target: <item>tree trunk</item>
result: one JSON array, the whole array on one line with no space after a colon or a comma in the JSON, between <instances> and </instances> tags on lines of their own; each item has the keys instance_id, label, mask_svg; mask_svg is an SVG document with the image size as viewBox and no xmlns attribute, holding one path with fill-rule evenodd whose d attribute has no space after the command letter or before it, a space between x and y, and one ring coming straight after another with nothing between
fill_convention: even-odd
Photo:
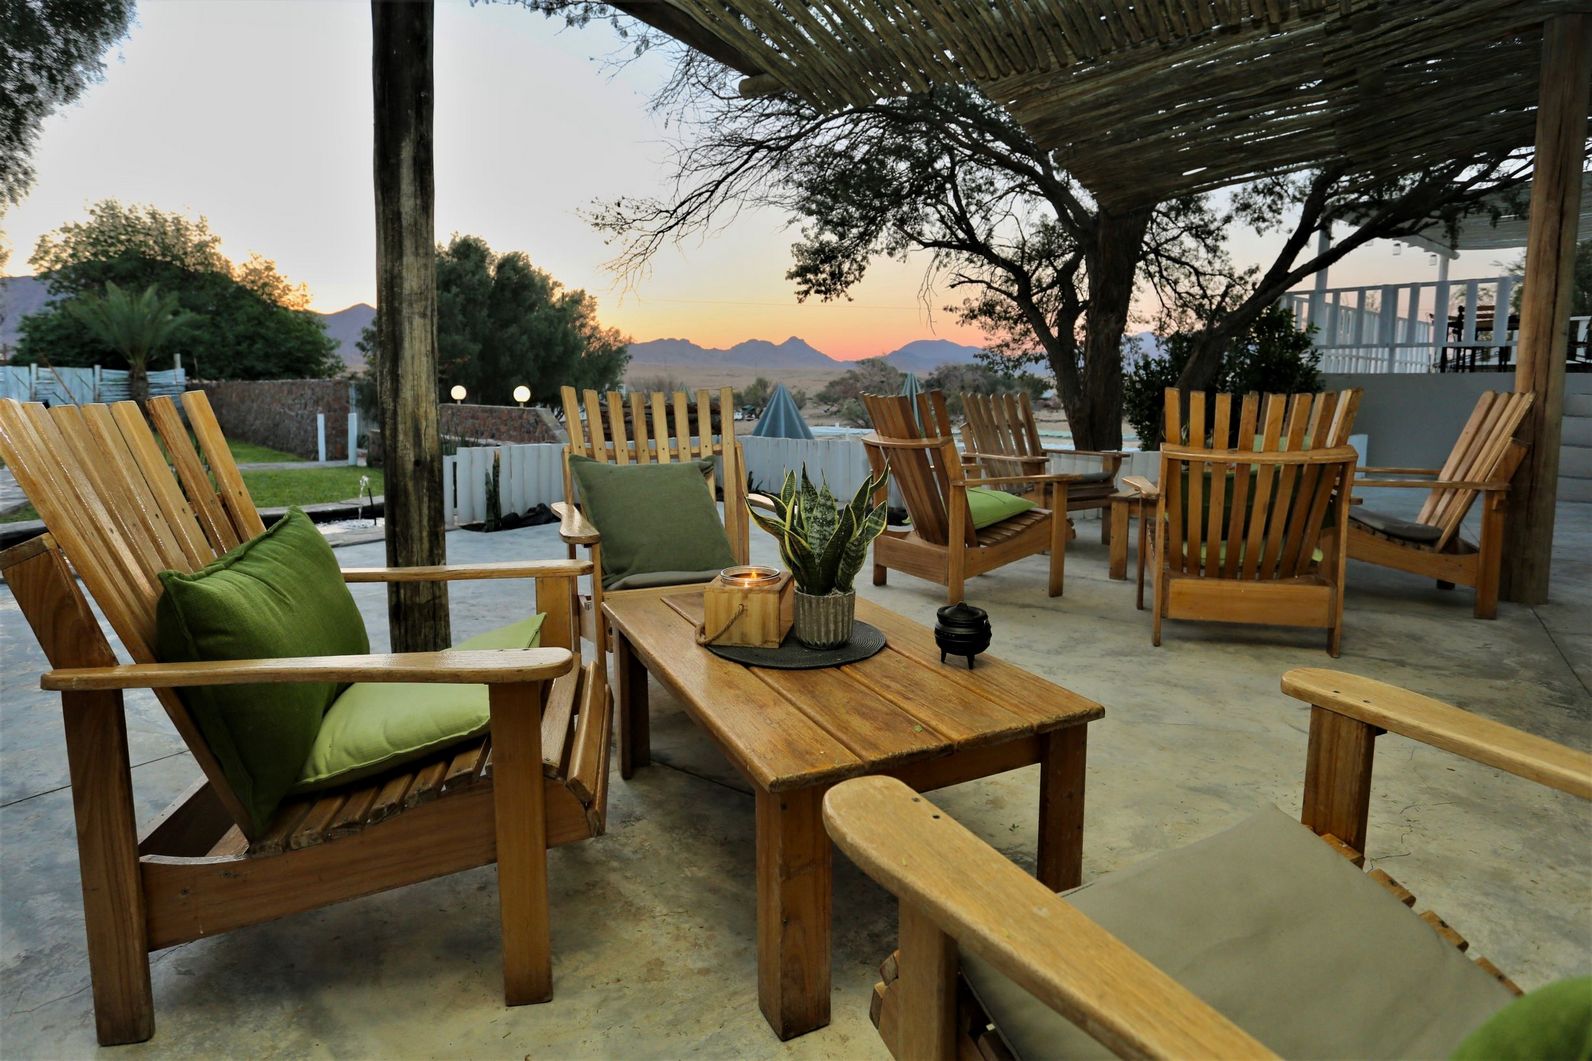
<instances>
[{"instance_id":1,"label":"tree trunk","mask_svg":"<svg viewBox=\"0 0 1592 1061\"><path fill-rule=\"evenodd\" d=\"M1184 391L1208 391L1216 388L1223 364L1226 348L1232 336L1248 327L1261 311L1245 312L1241 308L1217 322L1209 325L1196 337L1194 348L1177 381L1177 388Z\"/></svg>"},{"instance_id":2,"label":"tree trunk","mask_svg":"<svg viewBox=\"0 0 1592 1061\"><path fill-rule=\"evenodd\" d=\"M1083 401L1078 411L1068 410L1069 425L1076 449L1119 450L1122 444L1122 348L1138 263L1151 214L1149 207L1118 212L1102 205L1097 216L1092 250L1088 257L1088 304L1082 378Z\"/></svg>"},{"instance_id":3,"label":"tree trunk","mask_svg":"<svg viewBox=\"0 0 1592 1061\"><path fill-rule=\"evenodd\" d=\"M442 456L438 422L433 160L433 3L373 1L374 172L377 244L377 336L385 478L386 555L390 566L438 565L445 562ZM451 642L446 582L388 584L390 639L393 652L447 649Z\"/></svg>"},{"instance_id":4,"label":"tree trunk","mask_svg":"<svg viewBox=\"0 0 1592 1061\"><path fill-rule=\"evenodd\" d=\"M129 374L128 378L129 392L129 398L143 408L150 396L146 363L129 360Z\"/></svg>"}]
</instances>

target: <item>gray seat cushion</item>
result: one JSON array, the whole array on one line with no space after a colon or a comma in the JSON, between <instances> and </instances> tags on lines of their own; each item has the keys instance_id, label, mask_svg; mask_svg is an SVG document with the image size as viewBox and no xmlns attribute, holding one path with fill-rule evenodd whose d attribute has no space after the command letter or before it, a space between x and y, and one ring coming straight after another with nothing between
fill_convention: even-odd
<instances>
[{"instance_id":1,"label":"gray seat cushion","mask_svg":"<svg viewBox=\"0 0 1592 1061\"><path fill-rule=\"evenodd\" d=\"M1513 997L1387 892L1304 827L1272 807L1226 831L1087 884L1066 896L1071 903L1274 1051L1286 1058L1368 1058L1447 1057L1464 1037ZM965 950L963 969L991 1018L1020 1058L1112 1057L1108 1050Z\"/></svg>"},{"instance_id":2,"label":"gray seat cushion","mask_svg":"<svg viewBox=\"0 0 1592 1061\"><path fill-rule=\"evenodd\" d=\"M1393 538L1418 544L1435 544L1441 537L1442 532L1440 528L1427 524L1405 520L1357 505L1350 512L1349 520Z\"/></svg>"}]
</instances>

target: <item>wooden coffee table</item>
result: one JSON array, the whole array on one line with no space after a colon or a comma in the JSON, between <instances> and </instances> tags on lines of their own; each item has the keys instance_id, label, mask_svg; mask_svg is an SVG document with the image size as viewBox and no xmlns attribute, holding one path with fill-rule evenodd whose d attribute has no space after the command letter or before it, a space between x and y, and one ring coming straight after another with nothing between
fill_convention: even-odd
<instances>
[{"instance_id":1,"label":"wooden coffee table","mask_svg":"<svg viewBox=\"0 0 1592 1061\"><path fill-rule=\"evenodd\" d=\"M862 599L857 601L857 617L884 630L890 644L870 660L829 669L796 671L749 667L721 659L694 643L702 612L702 594L666 591L608 599L604 605L615 639L622 777L649 763L647 675L669 688L754 788L756 816L758 987L761 1011L783 1040L827 1025L830 1017L831 850L821 819L821 800L829 785L863 774L889 774L923 792L1039 763L1038 878L1057 891L1080 883L1087 723L1104 715L1100 705L989 655L981 656L971 672L959 658L942 665L930 630Z\"/></svg>"}]
</instances>

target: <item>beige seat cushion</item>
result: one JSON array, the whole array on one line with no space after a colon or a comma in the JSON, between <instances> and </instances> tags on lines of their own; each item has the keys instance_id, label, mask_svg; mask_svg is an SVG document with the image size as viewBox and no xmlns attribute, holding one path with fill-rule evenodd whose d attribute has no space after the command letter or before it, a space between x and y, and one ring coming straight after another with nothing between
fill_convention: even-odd
<instances>
[{"instance_id":1,"label":"beige seat cushion","mask_svg":"<svg viewBox=\"0 0 1592 1061\"><path fill-rule=\"evenodd\" d=\"M1392 896L1304 827L1270 807L1227 831L1091 882L1067 895L1067 900L1284 1058L1445 1058L1469 1032L1512 999L1510 994ZM1111 1057L1109 1051L974 956L963 952L963 970L1002 1034L1020 1058Z\"/></svg>"}]
</instances>

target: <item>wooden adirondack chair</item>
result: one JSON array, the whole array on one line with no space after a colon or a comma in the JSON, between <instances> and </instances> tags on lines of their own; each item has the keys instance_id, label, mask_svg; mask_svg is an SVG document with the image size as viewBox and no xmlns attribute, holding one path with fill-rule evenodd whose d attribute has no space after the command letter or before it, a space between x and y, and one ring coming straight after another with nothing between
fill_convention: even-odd
<instances>
[{"instance_id":1,"label":"wooden adirondack chair","mask_svg":"<svg viewBox=\"0 0 1592 1061\"><path fill-rule=\"evenodd\" d=\"M1315 911L1341 925L1350 910L1373 911L1397 932L1317 930L1333 971L1358 970L1375 982L1391 961L1409 957L1416 980L1423 967L1465 984L1465 998L1505 1002L1521 990L1490 962L1466 951L1468 943L1434 911L1412 912L1417 898L1380 868L1358 876L1311 848L1310 832L1356 867L1363 868L1375 737L1389 731L1583 799L1592 799L1592 756L1376 680L1327 670L1297 669L1283 676L1283 691L1312 706L1301 818L1303 841L1284 836L1307 859L1309 877L1260 875L1248 889L1195 888L1186 849L1158 855L1128 870L1140 883L1161 878L1216 916L1254 926L1249 937L1235 931L1207 950L1153 962L1130 947L1135 922L1165 920L1167 911L1119 905L1112 932L1079 908L1085 898L1061 898L898 780L885 777L854 778L831 789L823 801L826 830L851 861L900 899L899 949L884 962L872 999L872 1019L893 1056L914 1061L1012 1057L1005 1035L1016 1032L1057 1052L1074 1027L1122 1057L1274 1057L1254 1027L1302 1020L1300 996L1266 986L1306 978L1319 953L1300 948L1284 952L1276 966L1243 954L1268 935L1255 921L1263 904L1294 923ZM1384 1023L1406 1016L1476 1021L1478 1013L1431 1014L1435 991L1353 992L1334 980L1308 1001L1330 1011L1334 1032L1354 1036L1373 1015L1355 1011L1370 996L1376 1009L1402 1005ZM1206 967L1226 969L1221 1013L1192 990ZM1325 1053L1365 1057L1377 1042L1357 1047L1339 1041ZM1316 909L1293 897L1307 890L1328 898ZM1273 853L1253 849L1228 864L1258 862ZM1407 915L1381 898L1378 885L1412 910ZM1097 901L1116 873L1091 883ZM1162 970L1172 965L1188 970L1185 984ZM1419 921L1440 937L1430 943Z\"/></svg>"},{"instance_id":2,"label":"wooden adirondack chair","mask_svg":"<svg viewBox=\"0 0 1592 1061\"><path fill-rule=\"evenodd\" d=\"M1482 394L1442 469L1364 467L1358 471L1375 478L1355 480L1355 487L1426 489L1430 491L1414 522L1357 506L1349 510L1348 557L1436 579L1445 589L1457 584L1476 588L1475 618L1496 618L1507 495L1510 483L1527 451L1526 445L1514 438L1534 399L1531 393L1486 392ZM1474 544L1459 535L1461 524L1478 497L1484 495L1479 541Z\"/></svg>"},{"instance_id":3,"label":"wooden adirondack chair","mask_svg":"<svg viewBox=\"0 0 1592 1061\"><path fill-rule=\"evenodd\" d=\"M1018 394L961 394L965 419L963 426L964 458L973 457L986 473L997 476L1043 474L1048 470L1052 456L1097 458L1102 470L1077 476L1068 486L1068 512L1091 509L1107 509L1116 490L1115 481L1125 454L1119 451L1093 451L1048 447L1042 445L1029 395L1025 392ZM1101 542L1110 542L1110 521L1101 515Z\"/></svg>"},{"instance_id":4,"label":"wooden adirondack chair","mask_svg":"<svg viewBox=\"0 0 1592 1061\"><path fill-rule=\"evenodd\" d=\"M1069 488L1075 475L1024 475L988 476L968 482L949 425L943 392L931 391L919 394L919 416L915 421L909 397L865 395L863 399L875 430L863 440L874 475L888 468L904 499L911 521L911 529L888 528L874 543L873 583L884 586L891 567L946 586L949 604L963 600L965 579L1048 549L1050 553L1048 592L1051 597L1062 595L1066 544L1072 529L1065 515ZM967 498L968 487L1028 485L1047 491L1050 508L1035 508L979 530L974 528Z\"/></svg>"},{"instance_id":5,"label":"wooden adirondack chair","mask_svg":"<svg viewBox=\"0 0 1592 1061\"><path fill-rule=\"evenodd\" d=\"M579 547L588 548L592 567L592 594L582 599L581 616L585 635L593 639L599 664L605 661L608 641L607 623L602 611L601 531L586 517L577 502L568 458L578 456L620 464L664 463L715 458L720 462L725 529L736 563L748 563L750 519L746 509L747 489L744 453L734 434L733 391L725 386L715 396L706 390L696 390L694 407L687 392L635 392L625 395L588 390L578 394L574 387L564 386L561 393L569 442L564 451L564 502L551 506L561 517L560 533L573 560Z\"/></svg>"},{"instance_id":6,"label":"wooden adirondack chair","mask_svg":"<svg viewBox=\"0 0 1592 1061\"><path fill-rule=\"evenodd\" d=\"M1183 422L1183 394L1170 388L1165 393L1166 444L1162 446L1159 490L1131 476L1125 482L1158 501L1145 561L1154 579L1153 644L1160 646L1163 618L1302 626L1328 629L1330 655L1337 657L1341 651L1345 527L1356 452L1346 444L1361 397L1358 389L1320 394L1268 395L1262 412L1259 394L1243 396L1233 441L1232 395L1217 394L1208 420L1205 393L1188 394L1188 423Z\"/></svg>"},{"instance_id":7,"label":"wooden adirondack chair","mask_svg":"<svg viewBox=\"0 0 1592 1061\"><path fill-rule=\"evenodd\" d=\"M519 652L454 652L169 664L156 663L152 650L159 570L194 570L265 529L203 392L190 391L181 399L202 458L170 397L147 403L159 440L135 403L55 407L0 400L0 451L50 531L0 554L0 569L53 668L41 683L61 694L77 831L97 1032L102 1045L143 1041L154 1033L149 953L185 942L493 862L498 864L506 1000L511 1004L544 1001L552 995L546 848L594 836L604 830L611 709L604 672L571 652L579 643L571 611L578 576L590 565L569 561L343 571L348 582L532 578L544 620L541 649ZM191 686L311 681L489 684L491 735L373 779L288 800L259 831L177 693ZM135 814L121 695L128 688L152 688L203 773L202 779L140 830ZM73 574L100 608L133 662L121 664Z\"/></svg>"}]
</instances>

